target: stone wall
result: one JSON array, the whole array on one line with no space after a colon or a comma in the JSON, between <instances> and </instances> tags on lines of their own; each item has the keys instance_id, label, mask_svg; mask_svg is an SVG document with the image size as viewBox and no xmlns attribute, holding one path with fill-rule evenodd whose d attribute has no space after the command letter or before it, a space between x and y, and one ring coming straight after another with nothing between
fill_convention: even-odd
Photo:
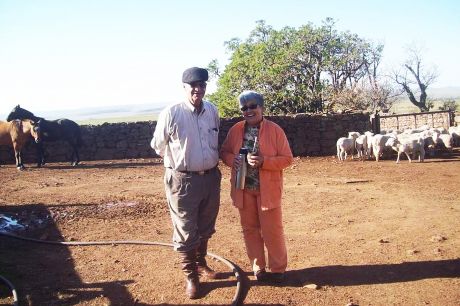
<instances>
[{"instance_id":1,"label":"stone wall","mask_svg":"<svg viewBox=\"0 0 460 306\"><path fill-rule=\"evenodd\" d=\"M460 126L460 113L457 112L453 114L453 126Z\"/></svg>"},{"instance_id":2,"label":"stone wall","mask_svg":"<svg viewBox=\"0 0 460 306\"><path fill-rule=\"evenodd\" d=\"M282 126L287 136L293 152L294 156L309 156L330 155L336 153L335 145L338 138L346 136L349 131L363 132L371 129L369 114L361 113L348 114L321 115L309 114L298 114L291 116L282 116L266 117ZM148 122L101 124L103 125L82 125L82 132L83 144L80 150L80 157L81 161L90 160L98 160L155 157L155 153L150 147L150 143L156 124L153 120ZM45 143L47 161L66 161L70 159L71 149L66 142L55 142ZM242 118L231 118L229 119L221 119L221 124L219 138L219 144L223 142L230 127ZM30 143L24 150L23 157L26 164L34 163L36 159L34 144ZM15 162L12 149L4 147L0 147L0 161L10 163Z\"/></svg>"},{"instance_id":3,"label":"stone wall","mask_svg":"<svg viewBox=\"0 0 460 306\"><path fill-rule=\"evenodd\" d=\"M380 130L396 130L403 131L410 128L418 128L422 126L426 125L430 127L443 127L447 129L452 125L454 125L455 120L454 118L454 114L448 111L435 111L437 112L417 113L406 114L390 115L381 115L379 120L380 124Z\"/></svg>"}]
</instances>

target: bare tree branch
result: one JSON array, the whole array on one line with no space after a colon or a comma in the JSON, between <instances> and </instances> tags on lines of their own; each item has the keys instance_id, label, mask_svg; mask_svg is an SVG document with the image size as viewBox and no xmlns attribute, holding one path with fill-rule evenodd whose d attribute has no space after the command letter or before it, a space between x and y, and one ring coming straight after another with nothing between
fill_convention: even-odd
<instances>
[{"instance_id":1,"label":"bare tree branch","mask_svg":"<svg viewBox=\"0 0 460 306\"><path fill-rule=\"evenodd\" d=\"M408 48L409 56L404 65L402 65L403 71L393 72L393 79L397 84L401 86L403 90L407 95L411 103L417 107L423 112L428 111L430 107L428 100L427 90L428 86L435 82L437 77L436 69L425 68L422 63L421 51L414 48ZM416 94L419 93L419 97L417 101Z\"/></svg>"}]
</instances>

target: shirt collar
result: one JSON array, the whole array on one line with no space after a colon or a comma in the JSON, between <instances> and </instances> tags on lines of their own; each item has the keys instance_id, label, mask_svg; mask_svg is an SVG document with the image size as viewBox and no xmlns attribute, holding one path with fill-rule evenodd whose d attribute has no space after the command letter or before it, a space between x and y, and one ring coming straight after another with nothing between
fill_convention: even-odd
<instances>
[{"instance_id":1,"label":"shirt collar","mask_svg":"<svg viewBox=\"0 0 460 306\"><path fill-rule=\"evenodd\" d=\"M202 100L201 105L201 112L199 113L197 112L199 111L193 104L188 101L183 102L188 109L193 113L199 114L203 113L205 110L205 102L206 101Z\"/></svg>"}]
</instances>

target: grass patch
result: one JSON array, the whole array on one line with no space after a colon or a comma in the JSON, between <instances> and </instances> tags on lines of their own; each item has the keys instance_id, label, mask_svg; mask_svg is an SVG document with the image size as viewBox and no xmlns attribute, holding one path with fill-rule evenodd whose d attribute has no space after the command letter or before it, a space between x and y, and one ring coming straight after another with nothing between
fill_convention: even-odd
<instances>
[{"instance_id":1,"label":"grass patch","mask_svg":"<svg viewBox=\"0 0 460 306\"><path fill-rule=\"evenodd\" d=\"M419 108L414 105L407 99L403 99L396 101L393 105L390 110L390 113L398 114L411 113L416 113L420 112ZM432 111L439 111L439 106L440 108L443 104L445 100L441 99L433 101L434 106L429 110ZM451 100L455 100L457 107L457 111L460 111L460 98L455 98L457 99L448 99Z\"/></svg>"},{"instance_id":2,"label":"grass patch","mask_svg":"<svg viewBox=\"0 0 460 306\"><path fill-rule=\"evenodd\" d=\"M95 118L91 118L82 120L76 120L77 123L81 125L101 125L105 123L138 122L153 121L157 121L159 114L159 112L155 113L148 113L144 114L128 115L116 117ZM408 99L400 99L394 103L391 109L390 108L390 113L398 114L409 113L415 113L420 112L418 108L411 103ZM443 105L444 100L440 99L433 102L434 106L430 111L438 111L439 107ZM460 98L456 98L455 101L458 106L457 111L460 111Z\"/></svg>"},{"instance_id":3,"label":"grass patch","mask_svg":"<svg viewBox=\"0 0 460 306\"><path fill-rule=\"evenodd\" d=\"M81 125L101 125L105 123L137 122L148 121L156 121L158 118L159 113L151 113L149 114L144 114L140 115L138 114L131 116L110 117L108 118L91 118L83 120L76 120L77 123Z\"/></svg>"}]
</instances>

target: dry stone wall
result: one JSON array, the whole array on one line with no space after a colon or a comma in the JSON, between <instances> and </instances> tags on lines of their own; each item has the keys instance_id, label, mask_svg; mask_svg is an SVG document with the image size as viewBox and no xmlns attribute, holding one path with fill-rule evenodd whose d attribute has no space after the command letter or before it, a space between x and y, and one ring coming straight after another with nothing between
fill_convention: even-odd
<instances>
[{"instance_id":1,"label":"dry stone wall","mask_svg":"<svg viewBox=\"0 0 460 306\"><path fill-rule=\"evenodd\" d=\"M408 114L388 115L384 115L380 116L380 130L394 130L403 131L406 129L414 128L418 128L426 125L430 127L443 127L447 129L455 122L454 116L455 116L452 112L446 111L438 111L436 112L418 113Z\"/></svg>"},{"instance_id":2,"label":"dry stone wall","mask_svg":"<svg viewBox=\"0 0 460 306\"><path fill-rule=\"evenodd\" d=\"M266 117L281 126L285 132L295 156L308 156L331 155L336 153L335 145L338 138L346 135L350 131L364 132L371 129L369 114L365 113L320 115L312 114L298 114L291 116L280 116ZM90 160L96 160L142 158L156 157L155 153L150 147L150 143L156 124L153 120L148 122L124 123L107 123L100 125L82 125L82 132L83 144L80 149L80 157L81 161ZM56 161L60 162L70 160L71 148L66 142L56 142L44 143L48 162ZM242 118L221 119L219 143L222 144L230 127ZM0 163L13 163L14 159L12 149L0 146ZM34 146L33 142L25 148L23 156L26 164L34 163L36 158Z\"/></svg>"}]
</instances>

